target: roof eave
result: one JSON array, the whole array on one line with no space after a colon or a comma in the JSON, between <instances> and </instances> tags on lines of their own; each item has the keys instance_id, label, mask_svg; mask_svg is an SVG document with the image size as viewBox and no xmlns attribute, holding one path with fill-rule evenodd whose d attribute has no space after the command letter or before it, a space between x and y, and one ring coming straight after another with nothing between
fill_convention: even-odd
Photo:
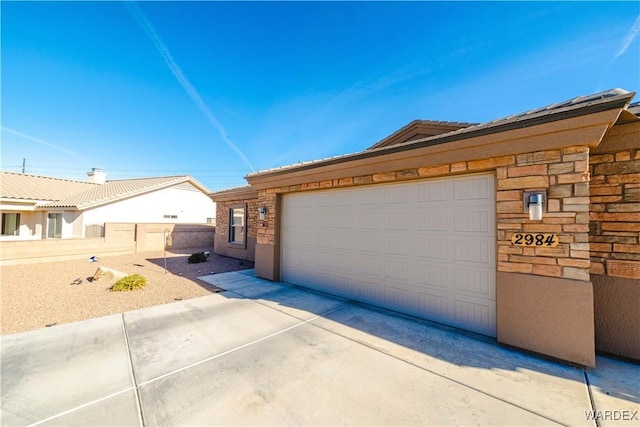
<instances>
[{"instance_id":1,"label":"roof eave","mask_svg":"<svg viewBox=\"0 0 640 427\"><path fill-rule=\"evenodd\" d=\"M635 95L635 92L630 92L594 101L586 105L570 106L551 113L542 112L528 116L518 117L495 124L489 123L479 125L444 134L372 150L368 150L336 158L286 167L276 170L253 173L243 177L251 184L259 179L279 176L301 171L352 161L412 150L435 145L524 128L601 112L616 109L622 110L628 106Z\"/></svg>"},{"instance_id":2,"label":"roof eave","mask_svg":"<svg viewBox=\"0 0 640 427\"><path fill-rule=\"evenodd\" d=\"M253 199L258 197L258 192L250 186L246 184L246 186L231 188L217 191L209 194L209 197L215 202L222 202L243 199Z\"/></svg>"}]
</instances>

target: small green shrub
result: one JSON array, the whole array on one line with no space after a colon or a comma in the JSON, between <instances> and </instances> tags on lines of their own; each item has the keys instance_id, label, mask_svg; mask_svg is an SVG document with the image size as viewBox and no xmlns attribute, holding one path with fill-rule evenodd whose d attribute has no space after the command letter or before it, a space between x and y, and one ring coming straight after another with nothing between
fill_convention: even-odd
<instances>
[{"instance_id":1,"label":"small green shrub","mask_svg":"<svg viewBox=\"0 0 640 427\"><path fill-rule=\"evenodd\" d=\"M190 255L188 259L188 263L198 263L207 262L208 255L206 253L202 252L198 252L191 255Z\"/></svg>"},{"instance_id":2,"label":"small green shrub","mask_svg":"<svg viewBox=\"0 0 640 427\"><path fill-rule=\"evenodd\" d=\"M147 283L147 279L142 276L138 274L134 274L125 277L117 281L110 289L117 292L122 291L130 291L138 289L145 287Z\"/></svg>"}]
</instances>

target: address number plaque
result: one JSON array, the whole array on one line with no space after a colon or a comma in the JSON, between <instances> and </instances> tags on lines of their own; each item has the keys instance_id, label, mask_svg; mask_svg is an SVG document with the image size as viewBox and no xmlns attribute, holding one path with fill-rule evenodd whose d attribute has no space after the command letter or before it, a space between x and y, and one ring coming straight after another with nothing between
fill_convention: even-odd
<instances>
[{"instance_id":1,"label":"address number plaque","mask_svg":"<svg viewBox=\"0 0 640 427\"><path fill-rule=\"evenodd\" d=\"M558 244L558 237L556 234L538 233L514 233L511 239L512 243L517 246L536 247L556 247Z\"/></svg>"}]
</instances>

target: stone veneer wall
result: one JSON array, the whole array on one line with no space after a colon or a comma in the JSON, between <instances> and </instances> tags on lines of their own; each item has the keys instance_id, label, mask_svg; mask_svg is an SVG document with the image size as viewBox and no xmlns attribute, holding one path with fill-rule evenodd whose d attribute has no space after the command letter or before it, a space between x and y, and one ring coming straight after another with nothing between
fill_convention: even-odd
<instances>
[{"instance_id":1,"label":"stone veneer wall","mask_svg":"<svg viewBox=\"0 0 640 427\"><path fill-rule=\"evenodd\" d=\"M619 129L619 133L627 133L626 145L620 143L619 135L601 145L601 152L590 157L591 178L590 237L591 273L594 291L595 333L596 349L640 361L640 311L638 303L640 299L640 143L636 127L634 138L632 130L626 129L632 125L627 125ZM622 144L633 148L620 149Z\"/></svg>"},{"instance_id":2,"label":"stone veneer wall","mask_svg":"<svg viewBox=\"0 0 640 427\"><path fill-rule=\"evenodd\" d=\"M247 237L251 237L255 238L257 234L258 224L258 203L257 199L240 199L240 200L229 202L216 202L216 235L223 235L228 237L229 229L229 208L242 204L246 204L247 208Z\"/></svg>"},{"instance_id":3,"label":"stone veneer wall","mask_svg":"<svg viewBox=\"0 0 640 427\"><path fill-rule=\"evenodd\" d=\"M258 228L258 244L276 244L276 223L277 195L292 192L346 187L358 185L391 182L478 172L495 171L497 180L497 219L498 271L530 274L586 281L590 281L589 272L589 148L578 146L561 149L529 153L390 172L315 182L304 184L259 190L259 205L270 207L268 225ZM554 233L559 235L559 245L554 248L525 248L512 245L511 236L517 232ZM541 221L529 221L523 205L523 191L532 190L547 190L548 210Z\"/></svg>"},{"instance_id":4,"label":"stone veneer wall","mask_svg":"<svg viewBox=\"0 0 640 427\"><path fill-rule=\"evenodd\" d=\"M599 154L590 156L591 180L591 205L590 209L591 227L590 237L591 267L591 274L640 279L640 149L630 149L611 153Z\"/></svg>"},{"instance_id":5,"label":"stone veneer wall","mask_svg":"<svg viewBox=\"0 0 640 427\"><path fill-rule=\"evenodd\" d=\"M230 201L216 201L216 227L214 251L217 254L239 258L254 261L255 244L259 229L258 224L258 200L255 198L241 198L241 199ZM247 224L246 248L240 248L234 247L228 242L229 232L229 209L240 204L246 205L247 213L246 220Z\"/></svg>"}]
</instances>

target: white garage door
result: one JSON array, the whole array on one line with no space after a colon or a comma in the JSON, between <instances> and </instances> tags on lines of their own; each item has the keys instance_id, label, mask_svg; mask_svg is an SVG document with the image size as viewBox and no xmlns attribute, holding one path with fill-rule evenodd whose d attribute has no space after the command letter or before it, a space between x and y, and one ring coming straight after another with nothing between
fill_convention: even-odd
<instances>
[{"instance_id":1,"label":"white garage door","mask_svg":"<svg viewBox=\"0 0 640 427\"><path fill-rule=\"evenodd\" d=\"M288 194L283 197L282 246L282 280L288 282L370 303L491 336L495 336L495 196L493 175L468 176L388 185L376 185L343 189Z\"/></svg>"}]
</instances>

